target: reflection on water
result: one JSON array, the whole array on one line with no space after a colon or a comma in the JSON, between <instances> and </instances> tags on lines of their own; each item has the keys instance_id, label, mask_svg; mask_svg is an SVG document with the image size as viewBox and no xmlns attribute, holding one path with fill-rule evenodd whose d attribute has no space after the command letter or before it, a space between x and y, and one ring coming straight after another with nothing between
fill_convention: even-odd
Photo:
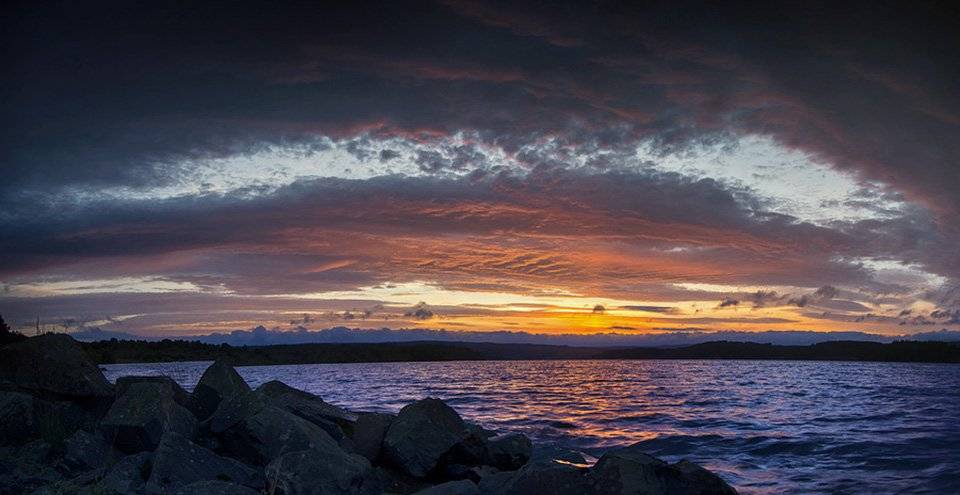
<instances>
[{"instance_id":1,"label":"reflection on water","mask_svg":"<svg viewBox=\"0 0 960 495\"><path fill-rule=\"evenodd\" d=\"M541 443L556 443L599 456L606 447L643 441L648 452L671 461L686 457L715 470L744 493L960 493L960 365L919 364L755 361L649 361L515 361L343 364L243 367L238 370L252 386L275 379L317 394L328 401L351 409L394 411L414 400L428 396L441 397L468 419L495 429L522 431ZM129 374L169 374L189 389L194 386L207 363L172 363L106 366L108 378Z\"/></svg>"}]
</instances>

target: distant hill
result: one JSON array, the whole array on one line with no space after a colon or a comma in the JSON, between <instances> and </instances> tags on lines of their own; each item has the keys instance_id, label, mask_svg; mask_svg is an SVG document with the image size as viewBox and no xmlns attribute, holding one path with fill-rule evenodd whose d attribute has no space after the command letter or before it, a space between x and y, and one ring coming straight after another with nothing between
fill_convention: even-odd
<instances>
[{"instance_id":1,"label":"distant hill","mask_svg":"<svg viewBox=\"0 0 960 495\"><path fill-rule=\"evenodd\" d=\"M635 347L609 348L542 345L428 341L414 342L248 346L215 345L192 341L165 340L157 342L112 340L83 343L84 349L99 363L167 362L172 361L206 361L225 356L238 365L300 364L319 363L488 360L615 359L724 359L931 362L960 363L960 343L903 341L888 343L845 341L825 342L807 346L789 346L736 342L712 342L673 348Z\"/></svg>"},{"instance_id":2,"label":"distant hill","mask_svg":"<svg viewBox=\"0 0 960 495\"><path fill-rule=\"evenodd\" d=\"M642 333L546 334L521 331L458 331L430 329L370 329L339 327L314 330L303 328L280 330L258 326L252 329L175 338L211 344L227 344L235 346L254 346L333 343L376 343L429 341L516 344L597 347L653 347L686 346L708 342L729 341L784 345L808 345L828 341L857 341L889 343L896 340L941 341L960 341L960 331L943 330L909 335L893 336L851 331L820 332L806 331L771 331L749 332L690 329L653 333ZM165 336L146 337L117 331L88 328L70 333L78 341L95 341L112 339L161 341Z\"/></svg>"}]
</instances>

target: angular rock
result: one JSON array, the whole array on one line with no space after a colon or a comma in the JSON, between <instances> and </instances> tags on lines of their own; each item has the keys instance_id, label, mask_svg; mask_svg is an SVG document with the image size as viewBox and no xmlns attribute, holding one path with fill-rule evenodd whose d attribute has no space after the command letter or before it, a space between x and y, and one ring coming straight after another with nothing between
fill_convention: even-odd
<instances>
[{"instance_id":1,"label":"angular rock","mask_svg":"<svg viewBox=\"0 0 960 495\"><path fill-rule=\"evenodd\" d=\"M101 422L100 428L107 442L126 454L155 449L164 433L171 431L192 439L197 427L197 422L190 412L175 402L170 389L165 384L153 382L132 383L126 390L113 404Z\"/></svg>"},{"instance_id":2,"label":"angular rock","mask_svg":"<svg viewBox=\"0 0 960 495\"><path fill-rule=\"evenodd\" d=\"M591 488L594 492L615 495L640 493L654 495L735 495L737 492L716 475L692 463L685 461L672 465L642 452L638 443L630 446L607 451L590 470L588 477Z\"/></svg>"},{"instance_id":3,"label":"angular rock","mask_svg":"<svg viewBox=\"0 0 960 495\"><path fill-rule=\"evenodd\" d=\"M107 471L103 478L95 485L96 489L105 495L114 495L136 493L140 493L150 475L152 464L153 454L148 452L143 452L131 455L122 458L111 467Z\"/></svg>"},{"instance_id":4,"label":"angular rock","mask_svg":"<svg viewBox=\"0 0 960 495\"><path fill-rule=\"evenodd\" d=\"M63 481L63 474L54 468L54 449L48 442L37 440L17 447L8 447L0 448L0 493L29 493L39 488L53 484L57 484Z\"/></svg>"},{"instance_id":5,"label":"angular rock","mask_svg":"<svg viewBox=\"0 0 960 495\"><path fill-rule=\"evenodd\" d=\"M348 454L335 446L287 453L278 457L266 467L266 477L268 481L268 489L283 495L333 494L354 495L370 495L382 493L381 485L368 461L364 457L354 454Z\"/></svg>"},{"instance_id":6,"label":"angular rock","mask_svg":"<svg viewBox=\"0 0 960 495\"><path fill-rule=\"evenodd\" d=\"M452 481L444 483L416 492L416 495L480 495L480 491L478 487L474 482L466 480L461 480L457 481Z\"/></svg>"},{"instance_id":7,"label":"angular rock","mask_svg":"<svg viewBox=\"0 0 960 495\"><path fill-rule=\"evenodd\" d=\"M35 438L38 434L38 429L36 411L36 399L28 394L3 391L0 395L0 445L8 445L23 442Z\"/></svg>"},{"instance_id":8,"label":"angular rock","mask_svg":"<svg viewBox=\"0 0 960 495\"><path fill-rule=\"evenodd\" d=\"M391 424L383 441L383 453L389 461L411 475L423 478L436 468L441 458L468 436L464 422L454 410L438 399L427 398L405 406Z\"/></svg>"},{"instance_id":9,"label":"angular rock","mask_svg":"<svg viewBox=\"0 0 960 495\"><path fill-rule=\"evenodd\" d=\"M213 414L222 401L239 394L250 392L250 388L237 371L224 360L219 359L209 366L205 371L190 397L188 403L188 407L198 419L204 420Z\"/></svg>"},{"instance_id":10,"label":"angular rock","mask_svg":"<svg viewBox=\"0 0 960 495\"><path fill-rule=\"evenodd\" d=\"M274 380L263 384L256 389L264 396L271 398L273 404L307 420L316 423L320 421L337 423L343 426L348 426L357 420L357 414L325 402L318 396L289 386L279 381Z\"/></svg>"},{"instance_id":11,"label":"angular rock","mask_svg":"<svg viewBox=\"0 0 960 495\"><path fill-rule=\"evenodd\" d=\"M124 376L117 379L115 385L116 395L123 395L130 386L137 383L159 383L169 388L174 401L185 407L187 406L190 394L183 389L178 383L169 377L165 376Z\"/></svg>"},{"instance_id":12,"label":"angular rock","mask_svg":"<svg viewBox=\"0 0 960 495\"><path fill-rule=\"evenodd\" d=\"M486 463L499 469L504 470L515 470L520 468L527 463L531 457L532 449L532 443L525 435L518 433L508 433L487 439L486 446Z\"/></svg>"},{"instance_id":13,"label":"angular rock","mask_svg":"<svg viewBox=\"0 0 960 495\"><path fill-rule=\"evenodd\" d=\"M590 491L587 479L584 474L585 470L563 463L555 461L534 461L527 464L518 471L497 473L482 478L479 484L480 492L484 494L501 495L526 495L538 493L557 495L581 495L587 493L607 493Z\"/></svg>"},{"instance_id":14,"label":"angular rock","mask_svg":"<svg viewBox=\"0 0 960 495\"><path fill-rule=\"evenodd\" d=\"M353 435L352 439L355 451L372 462L376 462L380 456L382 442L395 416L391 414L379 413L364 413L359 415L353 427Z\"/></svg>"},{"instance_id":15,"label":"angular rock","mask_svg":"<svg viewBox=\"0 0 960 495\"><path fill-rule=\"evenodd\" d=\"M321 428L305 420L282 409L269 405L257 392L250 392L245 394L236 396L222 403L220 408L213 414L208 422L209 429L219 439L222 450L253 465L265 465L283 453L322 447L339 449L336 442Z\"/></svg>"},{"instance_id":16,"label":"angular rock","mask_svg":"<svg viewBox=\"0 0 960 495\"><path fill-rule=\"evenodd\" d=\"M236 484L223 481L200 481L184 486L176 491L174 495L258 495L262 492Z\"/></svg>"},{"instance_id":17,"label":"angular rock","mask_svg":"<svg viewBox=\"0 0 960 495\"><path fill-rule=\"evenodd\" d=\"M73 469L89 470L105 468L113 457L113 451L100 435L96 435L83 430L78 430L64 441L64 462Z\"/></svg>"},{"instance_id":18,"label":"angular rock","mask_svg":"<svg viewBox=\"0 0 960 495\"><path fill-rule=\"evenodd\" d=\"M76 341L64 334L46 334L26 339L21 342L0 347L0 379L14 383L18 388L40 394L48 394L66 398L84 399L89 398L105 398L113 395L113 387L105 378L97 365L91 361Z\"/></svg>"},{"instance_id":19,"label":"angular rock","mask_svg":"<svg viewBox=\"0 0 960 495\"><path fill-rule=\"evenodd\" d=\"M167 432L154 453L152 468L148 482L148 491L158 490L162 493L168 493L199 481L209 481L220 480L251 487L264 486L258 471L236 460L222 457L209 450L192 443L186 438L174 432Z\"/></svg>"}]
</instances>

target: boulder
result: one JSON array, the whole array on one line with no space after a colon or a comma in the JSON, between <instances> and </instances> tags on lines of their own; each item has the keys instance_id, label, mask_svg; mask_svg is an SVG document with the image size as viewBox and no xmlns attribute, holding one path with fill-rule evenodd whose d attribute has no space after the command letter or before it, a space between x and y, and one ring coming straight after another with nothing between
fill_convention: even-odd
<instances>
[{"instance_id":1,"label":"boulder","mask_svg":"<svg viewBox=\"0 0 960 495\"><path fill-rule=\"evenodd\" d=\"M15 392L1 391L0 396L0 445L7 445L19 443L35 438L38 434L38 430L36 410L36 399L28 394Z\"/></svg>"},{"instance_id":2,"label":"boulder","mask_svg":"<svg viewBox=\"0 0 960 495\"><path fill-rule=\"evenodd\" d=\"M588 477L591 490L596 493L616 495L620 494L679 495L736 495L736 491L717 476L692 463L685 461L672 465L642 452L639 443L631 446L608 450L590 470Z\"/></svg>"},{"instance_id":3,"label":"boulder","mask_svg":"<svg viewBox=\"0 0 960 495\"><path fill-rule=\"evenodd\" d=\"M115 385L116 395L123 395L130 386L137 383L160 383L169 388L175 402L182 406L187 407L190 394L183 389L178 383L169 377L165 376L124 376L117 379Z\"/></svg>"},{"instance_id":4,"label":"boulder","mask_svg":"<svg viewBox=\"0 0 960 495\"><path fill-rule=\"evenodd\" d=\"M21 342L7 345L0 348L0 379L11 382L21 389L38 394L77 399L91 399L111 397L113 393L113 388L103 375L99 368L84 352L77 342L66 334L46 334L26 339Z\"/></svg>"},{"instance_id":5,"label":"boulder","mask_svg":"<svg viewBox=\"0 0 960 495\"><path fill-rule=\"evenodd\" d=\"M353 427L353 435L352 439L355 451L372 462L376 462L380 456L382 442L395 416L391 414L379 413L362 413L358 417Z\"/></svg>"},{"instance_id":6,"label":"boulder","mask_svg":"<svg viewBox=\"0 0 960 495\"><path fill-rule=\"evenodd\" d=\"M59 484L63 482L63 473L54 468L55 453L53 447L48 443L42 440L36 440L20 446L12 446L0 448L0 493L9 494L29 493L46 486Z\"/></svg>"},{"instance_id":7,"label":"boulder","mask_svg":"<svg viewBox=\"0 0 960 495\"><path fill-rule=\"evenodd\" d=\"M347 427L357 420L357 414L325 402L318 396L289 386L279 381L274 380L263 384L256 390L264 396L272 399L271 403L307 420L318 424L322 422L332 422Z\"/></svg>"},{"instance_id":8,"label":"boulder","mask_svg":"<svg viewBox=\"0 0 960 495\"><path fill-rule=\"evenodd\" d=\"M166 384L155 382L132 383L121 396L115 401L101 422L100 427L105 439L123 453L132 453L155 449L164 433L171 431L192 439L197 427L197 422L189 411L175 402L172 391Z\"/></svg>"},{"instance_id":9,"label":"boulder","mask_svg":"<svg viewBox=\"0 0 960 495\"><path fill-rule=\"evenodd\" d=\"M461 480L457 481L452 481L444 483L416 492L416 495L480 495L480 491L478 487L474 482L467 480Z\"/></svg>"},{"instance_id":10,"label":"boulder","mask_svg":"<svg viewBox=\"0 0 960 495\"><path fill-rule=\"evenodd\" d=\"M174 495L258 495L262 492L243 486L223 481L200 481L184 486L176 491Z\"/></svg>"},{"instance_id":11,"label":"boulder","mask_svg":"<svg viewBox=\"0 0 960 495\"><path fill-rule=\"evenodd\" d=\"M140 493L150 475L152 464L153 454L148 452L136 453L122 458L109 468L101 480L94 485L97 491L93 493L101 493L105 495L115 495L135 493Z\"/></svg>"},{"instance_id":12,"label":"boulder","mask_svg":"<svg viewBox=\"0 0 960 495\"><path fill-rule=\"evenodd\" d=\"M579 495L587 493L606 493L590 491L584 469L578 468L565 463L549 460L538 460L527 464L517 471L496 473L482 478L479 484L480 492L484 494L499 495L527 495L531 494L572 495Z\"/></svg>"},{"instance_id":13,"label":"boulder","mask_svg":"<svg viewBox=\"0 0 960 495\"><path fill-rule=\"evenodd\" d=\"M257 392L249 392L224 401L207 423L211 433L217 436L223 451L249 463L264 466L282 453L322 447L339 449L336 442L321 428L282 409L270 405Z\"/></svg>"},{"instance_id":14,"label":"boulder","mask_svg":"<svg viewBox=\"0 0 960 495\"><path fill-rule=\"evenodd\" d=\"M515 470L520 468L527 463L531 457L532 449L532 443L525 435L518 433L508 433L487 439L486 444L486 463L499 469L504 470Z\"/></svg>"},{"instance_id":15,"label":"boulder","mask_svg":"<svg viewBox=\"0 0 960 495\"><path fill-rule=\"evenodd\" d=\"M284 495L330 494L356 495L377 494L382 493L381 485L368 461L362 456L345 453L334 445L311 450L306 450L286 453L278 457L265 468L268 484L268 490Z\"/></svg>"},{"instance_id":16,"label":"boulder","mask_svg":"<svg viewBox=\"0 0 960 495\"><path fill-rule=\"evenodd\" d=\"M100 435L93 434L83 430L78 430L64 441L64 462L73 469L90 470L104 468L108 465L113 457L113 451Z\"/></svg>"},{"instance_id":17,"label":"boulder","mask_svg":"<svg viewBox=\"0 0 960 495\"><path fill-rule=\"evenodd\" d=\"M188 407L198 419L204 420L214 413L222 401L239 394L250 392L250 388L237 371L223 359L219 359L209 366L205 371L190 397L188 403Z\"/></svg>"},{"instance_id":18,"label":"boulder","mask_svg":"<svg viewBox=\"0 0 960 495\"><path fill-rule=\"evenodd\" d=\"M263 487L263 481L258 471L236 460L219 456L213 452L191 442L183 436L174 432L166 432L163 437L154 454L151 471L147 484L148 491L170 492L199 481L208 481L219 480L252 487Z\"/></svg>"},{"instance_id":19,"label":"boulder","mask_svg":"<svg viewBox=\"0 0 960 495\"><path fill-rule=\"evenodd\" d=\"M468 436L464 422L456 412L439 399L427 398L405 406L391 424L384 438L382 449L387 459L396 466L413 476L424 477L436 468L441 458Z\"/></svg>"}]
</instances>

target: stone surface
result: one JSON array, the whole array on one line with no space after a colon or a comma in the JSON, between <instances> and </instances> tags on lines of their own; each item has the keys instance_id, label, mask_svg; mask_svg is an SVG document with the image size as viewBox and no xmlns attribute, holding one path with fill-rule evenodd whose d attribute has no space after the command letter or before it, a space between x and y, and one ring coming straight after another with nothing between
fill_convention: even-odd
<instances>
[{"instance_id":1,"label":"stone surface","mask_svg":"<svg viewBox=\"0 0 960 495\"><path fill-rule=\"evenodd\" d=\"M284 495L332 494L367 495L379 494L383 491L371 465L364 457L354 454L348 454L334 446L330 448L323 448L286 453L278 457L268 465L265 471L268 482L268 489Z\"/></svg>"},{"instance_id":2,"label":"stone surface","mask_svg":"<svg viewBox=\"0 0 960 495\"><path fill-rule=\"evenodd\" d=\"M175 495L257 495L262 492L240 485L223 481L200 481L182 487L175 492Z\"/></svg>"},{"instance_id":3,"label":"stone surface","mask_svg":"<svg viewBox=\"0 0 960 495\"><path fill-rule=\"evenodd\" d=\"M190 412L175 402L170 389L165 384L153 382L142 382L130 385L122 396L118 397L101 422L100 429L108 443L124 453L132 453L155 449L164 433L170 430L192 439L197 427L197 422Z\"/></svg>"},{"instance_id":4,"label":"stone surface","mask_svg":"<svg viewBox=\"0 0 960 495\"><path fill-rule=\"evenodd\" d=\"M436 468L441 458L468 435L464 422L454 410L438 399L427 398L405 406L391 424L383 441L383 453L390 462L413 476L424 477Z\"/></svg>"},{"instance_id":5,"label":"stone surface","mask_svg":"<svg viewBox=\"0 0 960 495\"><path fill-rule=\"evenodd\" d=\"M541 494L564 495L579 495L591 493L605 493L591 491L584 470L561 462L545 460L538 460L527 464L518 471L496 473L482 478L479 484L480 492L484 494L501 495L520 495Z\"/></svg>"},{"instance_id":6,"label":"stone surface","mask_svg":"<svg viewBox=\"0 0 960 495\"><path fill-rule=\"evenodd\" d=\"M6 445L24 442L37 437L38 431L35 398L28 394L15 392L0 391L0 445Z\"/></svg>"},{"instance_id":7,"label":"stone surface","mask_svg":"<svg viewBox=\"0 0 960 495\"><path fill-rule=\"evenodd\" d=\"M352 439L355 451L372 462L376 462L380 456L382 442L395 416L391 414L379 413L364 413L359 415L353 427L353 435Z\"/></svg>"},{"instance_id":8,"label":"stone surface","mask_svg":"<svg viewBox=\"0 0 960 495\"><path fill-rule=\"evenodd\" d=\"M280 408L268 405L258 408L251 408L248 414L232 422L229 427L215 432L218 437L223 450L233 456L255 465L265 465L283 453L311 449L318 447L340 449L336 442L324 431L317 426Z\"/></svg>"},{"instance_id":9,"label":"stone surface","mask_svg":"<svg viewBox=\"0 0 960 495\"><path fill-rule=\"evenodd\" d=\"M169 377L165 376L124 376L117 378L115 386L117 396L123 395L129 386L138 383L159 383L169 388L171 394L175 402L185 407L187 406L190 394L183 389L178 383Z\"/></svg>"},{"instance_id":10,"label":"stone surface","mask_svg":"<svg viewBox=\"0 0 960 495\"><path fill-rule=\"evenodd\" d=\"M139 493L149 477L152 466L153 453L142 452L123 457L107 470L103 478L95 484L95 488L101 493L109 495Z\"/></svg>"},{"instance_id":11,"label":"stone surface","mask_svg":"<svg viewBox=\"0 0 960 495\"><path fill-rule=\"evenodd\" d=\"M93 434L83 430L78 430L64 441L64 462L73 469L91 470L105 468L113 458L113 451L100 434Z\"/></svg>"},{"instance_id":12,"label":"stone surface","mask_svg":"<svg viewBox=\"0 0 960 495\"><path fill-rule=\"evenodd\" d=\"M48 443L41 440L36 440L20 446L11 446L0 448L0 493L28 493L39 488L62 481L63 474L53 468L54 448Z\"/></svg>"},{"instance_id":13,"label":"stone surface","mask_svg":"<svg viewBox=\"0 0 960 495\"><path fill-rule=\"evenodd\" d=\"M642 452L638 443L631 446L607 451L590 470L588 477L591 490L595 493L617 495L635 494L639 493L653 495L735 495L736 491L712 473L692 463L685 461L672 465Z\"/></svg>"},{"instance_id":14,"label":"stone surface","mask_svg":"<svg viewBox=\"0 0 960 495\"><path fill-rule=\"evenodd\" d=\"M168 493L199 481L226 481L247 486L264 485L258 471L236 460L219 456L213 452L191 442L186 438L174 432L167 432L154 453L151 472L148 482L148 490L158 490L162 493Z\"/></svg>"},{"instance_id":15,"label":"stone surface","mask_svg":"<svg viewBox=\"0 0 960 495\"><path fill-rule=\"evenodd\" d=\"M222 359L218 359L209 367L205 371L190 397L187 408L200 420L205 420L213 414L222 401L239 394L250 392L250 388L232 366Z\"/></svg>"},{"instance_id":16,"label":"stone surface","mask_svg":"<svg viewBox=\"0 0 960 495\"><path fill-rule=\"evenodd\" d=\"M487 439L486 446L486 463L503 470L515 470L521 468L530 459L532 451L532 443L525 435L518 433L508 433Z\"/></svg>"},{"instance_id":17,"label":"stone surface","mask_svg":"<svg viewBox=\"0 0 960 495\"><path fill-rule=\"evenodd\" d=\"M0 379L11 382L21 389L41 394L48 394L70 398L105 398L113 395L113 387L105 378L97 365L91 361L76 341L64 334L46 334L26 339L21 342L0 347Z\"/></svg>"},{"instance_id":18,"label":"stone surface","mask_svg":"<svg viewBox=\"0 0 960 495\"><path fill-rule=\"evenodd\" d=\"M461 480L457 481L452 481L444 483L416 492L416 495L480 495L480 491L478 487L474 482L466 480Z\"/></svg>"},{"instance_id":19,"label":"stone surface","mask_svg":"<svg viewBox=\"0 0 960 495\"><path fill-rule=\"evenodd\" d=\"M318 396L289 386L279 381L274 380L263 384L256 389L264 396L271 398L273 404L312 422L319 420L337 423L344 426L357 420L357 414L327 403Z\"/></svg>"}]
</instances>

